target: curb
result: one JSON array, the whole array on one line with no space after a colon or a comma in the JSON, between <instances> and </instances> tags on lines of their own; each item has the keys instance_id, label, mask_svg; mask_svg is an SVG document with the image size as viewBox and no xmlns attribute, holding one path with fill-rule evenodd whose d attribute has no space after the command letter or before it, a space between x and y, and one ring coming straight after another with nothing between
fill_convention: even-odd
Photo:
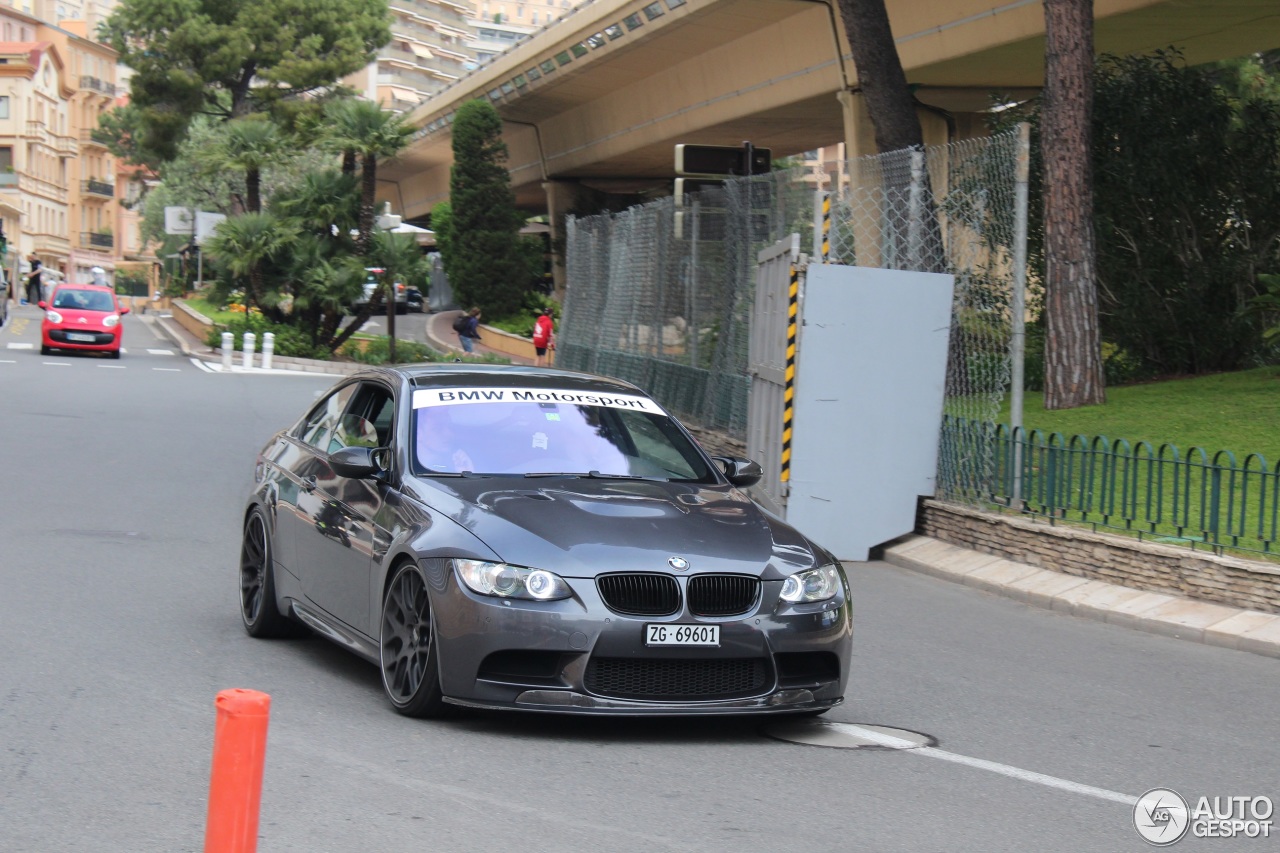
<instances>
[{"instance_id":1,"label":"curb","mask_svg":"<svg viewBox=\"0 0 1280 853\"><path fill-rule=\"evenodd\" d=\"M1038 568L922 536L911 535L883 549L883 560L891 565L980 589L1038 607L1155 634L1280 658L1280 615L1231 607L1159 592L1141 590Z\"/></svg>"}]
</instances>

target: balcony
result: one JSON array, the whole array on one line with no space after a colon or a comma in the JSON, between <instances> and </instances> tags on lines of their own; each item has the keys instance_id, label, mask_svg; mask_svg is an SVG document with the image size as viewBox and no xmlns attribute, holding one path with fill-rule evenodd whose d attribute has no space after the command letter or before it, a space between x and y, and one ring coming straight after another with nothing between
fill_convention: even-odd
<instances>
[{"instance_id":1,"label":"balcony","mask_svg":"<svg viewBox=\"0 0 1280 853\"><path fill-rule=\"evenodd\" d=\"M104 181L90 179L81 181L81 191L83 195L87 195L106 198L114 198L114 185Z\"/></svg>"},{"instance_id":2,"label":"balcony","mask_svg":"<svg viewBox=\"0 0 1280 853\"><path fill-rule=\"evenodd\" d=\"M111 250L114 248L114 238L112 233L96 232L81 232L81 246Z\"/></svg>"},{"instance_id":3,"label":"balcony","mask_svg":"<svg viewBox=\"0 0 1280 853\"><path fill-rule=\"evenodd\" d=\"M17 187L19 184L19 175L11 171L6 172L0 172L0 188L9 187Z\"/></svg>"},{"instance_id":4,"label":"balcony","mask_svg":"<svg viewBox=\"0 0 1280 853\"><path fill-rule=\"evenodd\" d=\"M80 77L80 81L79 88L96 92L109 97L114 97L116 93L116 85L108 81L104 81L98 78L86 75Z\"/></svg>"},{"instance_id":5,"label":"balcony","mask_svg":"<svg viewBox=\"0 0 1280 853\"><path fill-rule=\"evenodd\" d=\"M55 147L61 155L75 157L79 152L79 147L76 138L71 136L54 136Z\"/></svg>"},{"instance_id":6,"label":"balcony","mask_svg":"<svg viewBox=\"0 0 1280 853\"><path fill-rule=\"evenodd\" d=\"M96 128L92 129L85 128L80 131L80 143L92 145L105 149L108 148L107 138L102 130Z\"/></svg>"}]
</instances>

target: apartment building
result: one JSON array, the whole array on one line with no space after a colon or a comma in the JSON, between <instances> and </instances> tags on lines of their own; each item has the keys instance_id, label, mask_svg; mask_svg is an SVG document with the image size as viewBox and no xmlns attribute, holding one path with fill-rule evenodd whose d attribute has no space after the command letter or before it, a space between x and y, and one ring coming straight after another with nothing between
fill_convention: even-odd
<instances>
[{"instance_id":1,"label":"apartment building","mask_svg":"<svg viewBox=\"0 0 1280 853\"><path fill-rule=\"evenodd\" d=\"M395 111L407 111L464 75L475 63L468 46L476 34L466 19L471 13L471 4L465 0L390 0L392 41L380 50L377 59L361 72L347 78L345 82L363 96Z\"/></svg>"},{"instance_id":2,"label":"apartment building","mask_svg":"<svg viewBox=\"0 0 1280 853\"><path fill-rule=\"evenodd\" d=\"M89 20L63 20L59 26L21 10L28 8L53 16L71 11L98 16L106 4L93 2L67 3L38 0L34 3L0 3L0 213L9 247L3 264L14 281L26 270L30 256L40 259L50 279L89 280L94 265L111 271L119 257L113 232L119 206L116 200L116 163L105 146L95 135L99 117L116 95L116 56L113 50L88 38Z\"/></svg>"}]
</instances>

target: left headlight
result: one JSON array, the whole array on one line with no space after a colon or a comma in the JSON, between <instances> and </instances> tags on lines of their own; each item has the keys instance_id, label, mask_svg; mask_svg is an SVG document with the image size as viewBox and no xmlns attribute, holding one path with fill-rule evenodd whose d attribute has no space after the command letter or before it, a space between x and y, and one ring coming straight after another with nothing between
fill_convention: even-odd
<instances>
[{"instance_id":1,"label":"left headlight","mask_svg":"<svg viewBox=\"0 0 1280 853\"><path fill-rule=\"evenodd\" d=\"M63 318L61 314L52 310L48 310L46 313L46 319L51 323L56 324L60 324L63 322Z\"/></svg>"},{"instance_id":2,"label":"left headlight","mask_svg":"<svg viewBox=\"0 0 1280 853\"><path fill-rule=\"evenodd\" d=\"M791 603L805 603L825 601L834 597L840 589L841 584L839 571L835 565L827 565L817 568L798 572L786 578L780 596L782 600Z\"/></svg>"},{"instance_id":3,"label":"left headlight","mask_svg":"<svg viewBox=\"0 0 1280 853\"><path fill-rule=\"evenodd\" d=\"M119 315L115 314L107 315L103 320L103 326L107 328L113 327L119 323L120 319Z\"/></svg>"},{"instance_id":4,"label":"left headlight","mask_svg":"<svg viewBox=\"0 0 1280 853\"><path fill-rule=\"evenodd\" d=\"M556 600L570 597L572 591L563 579L549 571L474 560L456 559L452 561L458 575L468 588L479 594L504 598L544 601Z\"/></svg>"}]
</instances>

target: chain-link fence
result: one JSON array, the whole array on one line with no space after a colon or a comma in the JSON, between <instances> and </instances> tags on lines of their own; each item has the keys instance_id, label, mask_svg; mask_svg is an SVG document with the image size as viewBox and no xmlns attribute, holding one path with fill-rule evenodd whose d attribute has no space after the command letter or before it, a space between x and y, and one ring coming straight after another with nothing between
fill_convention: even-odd
<instances>
[{"instance_id":1,"label":"chain-link fence","mask_svg":"<svg viewBox=\"0 0 1280 853\"><path fill-rule=\"evenodd\" d=\"M820 256L825 233L831 263L950 273L957 276L946 394L946 414L974 420L994 420L1009 383L1010 303L1017 133L1009 133L925 149L774 171L767 175L731 179L720 189L704 190L678 210L670 198L611 214L572 219L567 222L567 294L558 348L558 365L618 377L639 384L684 420L741 441L746 433L748 328L757 251L794 232ZM953 497L978 496L992 471L993 447L943 443L938 491ZM821 198L830 199L830 216L824 225Z\"/></svg>"}]
</instances>

